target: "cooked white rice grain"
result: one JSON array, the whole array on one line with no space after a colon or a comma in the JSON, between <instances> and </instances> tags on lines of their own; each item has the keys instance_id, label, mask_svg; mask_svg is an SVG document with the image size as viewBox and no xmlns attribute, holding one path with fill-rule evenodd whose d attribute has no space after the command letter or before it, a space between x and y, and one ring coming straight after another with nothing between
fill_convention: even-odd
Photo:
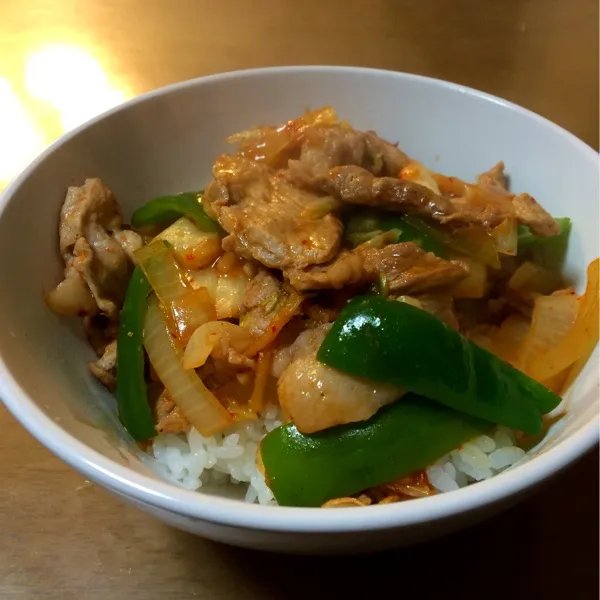
<instances>
[{"instance_id":1,"label":"cooked white rice grain","mask_svg":"<svg viewBox=\"0 0 600 600\"><path fill-rule=\"evenodd\" d=\"M522 448L515 445L515 437L513 431L503 426L498 426L491 436L483 435L468 442L440 459L425 471L432 486L439 492L445 492L464 487L476 481L488 479L504 471L526 462L529 458Z\"/></svg>"},{"instance_id":2,"label":"cooked white rice grain","mask_svg":"<svg viewBox=\"0 0 600 600\"><path fill-rule=\"evenodd\" d=\"M207 438L193 428L186 434L161 434L154 439L152 446L153 461L152 466L161 476L190 490L197 490L203 487L212 491L225 490L229 484L245 484L247 488L244 499L249 502L258 502L262 504L275 504L274 498L256 464L256 455L259 441L270 431L281 425L278 407L268 406L264 412L261 419L233 425L224 432Z\"/></svg>"},{"instance_id":3,"label":"cooked white rice grain","mask_svg":"<svg viewBox=\"0 0 600 600\"><path fill-rule=\"evenodd\" d=\"M256 454L260 440L269 432L281 425L278 407L268 406L263 413L261 419L237 424L222 433L206 438L193 428L187 434L162 434L155 438L152 445L153 457L152 464L157 473L187 489L197 490L203 487L205 491L225 494L232 489L230 484L234 484L238 490L237 497L251 503L276 504L273 495L256 465ZM514 432L505 427L498 426L491 435L482 435L442 457L425 471L431 484L438 492L449 492L466 486L476 481L484 480L527 461L528 457L522 449L516 446Z\"/></svg>"}]
</instances>

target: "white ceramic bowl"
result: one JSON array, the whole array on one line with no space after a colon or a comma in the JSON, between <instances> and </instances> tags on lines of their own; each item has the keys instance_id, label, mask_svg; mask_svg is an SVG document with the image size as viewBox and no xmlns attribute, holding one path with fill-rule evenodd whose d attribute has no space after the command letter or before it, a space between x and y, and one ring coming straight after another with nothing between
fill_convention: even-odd
<instances>
[{"instance_id":1,"label":"white ceramic bowl","mask_svg":"<svg viewBox=\"0 0 600 600\"><path fill-rule=\"evenodd\" d=\"M513 189L532 193L556 216L570 215L575 225L565 268L582 289L586 264L598 255L598 154L566 131L536 115L500 99L456 85L412 75L365 69L333 67L297 67L264 69L218 75L178 84L143 95L69 133L50 147L5 190L0 206L0 395L11 412L42 443L85 476L168 523L209 538L241 546L282 551L325 553L365 551L420 541L458 529L506 508L589 450L598 439L598 350L568 397L568 417L553 430L528 464L495 478L449 494L392 505L349 510L264 507L187 491L158 479L139 459L113 414L114 400L90 377L86 365L93 355L75 323L56 317L44 305L42 294L58 282L62 268L57 249L58 212L67 186L99 175L114 191L128 213L145 200L158 195L201 187L209 180L213 159L226 148L226 135L255 124L276 123L301 113L305 108L331 104L357 128L373 129L437 170L469 179L501 159L507 164Z\"/></svg>"}]
</instances>

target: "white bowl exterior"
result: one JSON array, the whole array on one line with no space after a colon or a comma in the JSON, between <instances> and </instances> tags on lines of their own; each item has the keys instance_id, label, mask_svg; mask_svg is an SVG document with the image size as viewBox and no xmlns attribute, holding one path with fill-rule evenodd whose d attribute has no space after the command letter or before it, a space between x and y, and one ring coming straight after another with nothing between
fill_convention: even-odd
<instances>
[{"instance_id":1,"label":"white bowl exterior","mask_svg":"<svg viewBox=\"0 0 600 600\"><path fill-rule=\"evenodd\" d=\"M574 226L565 270L582 289L586 265L598 255L598 154L566 132L528 111L478 92L426 78L390 72L348 68L302 67L257 70L216 76L180 84L142 96L67 135L52 146L5 190L0 208L0 268L4 281L0 298L0 394L12 413L43 443L90 478L144 506L164 520L215 539L246 546L308 551L326 547L330 552L348 547L344 532L359 531L370 549L396 541L413 542L475 519L515 499L527 489L576 459L598 440L598 349L568 396L568 414L537 451L545 455L514 471L464 490L416 502L358 511L295 509L250 506L183 490L156 479L114 416L114 399L89 376L86 363L94 357L75 322L55 317L43 303L43 290L50 290L60 278L62 267L57 250L57 215L67 186L81 183L85 177L99 176L112 188L127 214L152 196L204 187L214 158L228 148L224 140L230 133L258 124L280 122L306 109L330 104L357 128L374 130L435 170L469 179L504 159L514 191L529 191L557 216L571 216Z\"/></svg>"}]
</instances>

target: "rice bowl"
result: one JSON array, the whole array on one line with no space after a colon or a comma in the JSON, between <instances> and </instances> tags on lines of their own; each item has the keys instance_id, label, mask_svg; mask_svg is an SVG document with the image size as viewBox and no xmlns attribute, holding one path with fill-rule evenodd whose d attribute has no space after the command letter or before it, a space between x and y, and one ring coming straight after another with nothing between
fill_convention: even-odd
<instances>
[{"instance_id":1,"label":"rice bowl","mask_svg":"<svg viewBox=\"0 0 600 600\"><path fill-rule=\"evenodd\" d=\"M594 394L595 385L592 380L593 374L589 368L583 373L582 381L573 392L573 414L568 423L564 424L561 431L556 433L558 438L568 438L558 444L555 448L545 449L545 455L537 456L532 461L509 474L501 475L502 482L495 483L493 479L489 482L484 482L471 487L466 490L462 490L432 498L420 500L410 507L408 503L396 507L386 507L376 508L363 512L374 516L359 517L355 514L354 516L344 516L336 511L327 511L327 516L319 517L312 516L300 517L302 510L298 510L295 514L299 516L301 520L296 520L290 516L283 516L288 514L287 509L267 507L263 508L266 512L264 520L257 516L258 521L251 515L260 513L255 510L264 510L259 507L242 507L238 504L230 505L228 500L211 498L207 496L188 496L186 492L177 490L171 486L166 486L155 479L148 479L147 471L142 467L133 465L134 469L138 470L137 474L128 467L120 466L114 460L123 462L122 458L109 449L102 439L90 431L89 425L82 426L81 421L68 416L73 414L71 408L66 404L61 405L58 397L54 393L50 394L47 401L50 418L38 412L27 398L34 396L44 387L50 386L50 389L63 389L64 393L59 395L65 395L73 399L74 404L79 403L75 398L81 394L84 389L95 398L91 403L96 406L110 405L106 395L91 389L83 375L85 368L85 361L77 360L76 355L80 353L84 342L74 332L65 332L64 328L50 319L46 315L42 316L43 305L34 310L35 317L32 323L37 327L44 323L48 323L40 328L51 337L66 335L70 342L75 344L74 348L80 348L73 353L67 348L62 356L56 357L61 360L77 364L78 382L73 382L78 391L66 392L69 388L72 375L65 372L64 368L57 364L53 376L49 371L45 370L35 377L35 381L26 382L23 378L23 364L22 360L25 356L24 351L29 357L34 357L37 353L39 361L39 351L34 350L32 346L22 346L22 350L14 349L8 350L8 346L2 341L3 376L2 393L3 398L14 413L48 445L71 463L82 469L93 479L101 481L109 487L129 497L133 496L133 500L143 501L148 509L155 505L157 511L168 508L171 515L172 522L176 522L180 526L202 532L206 535L220 539L226 539L231 542L240 544L267 547L276 547L282 549L293 549L290 536L284 534L277 536L280 541L274 541L273 536L262 536L262 541L258 541L259 536L255 535L255 529L242 536L234 536L230 533L226 533L226 528L215 526L214 522L226 523L247 524L254 523L254 528L259 521L260 527L271 530L286 531L297 530L328 531L350 529L365 531L371 529L379 529L384 522L390 525L389 532L410 522L414 524L424 517L426 510L431 515L438 515L438 519L446 515L455 515L457 511L466 515L474 508L484 501L484 497L488 497L490 502L510 497L519 490L523 490L534 482L556 470L562 465L567 464L574 456L579 454L593 443L597 435L592 423L595 408L590 396ZM331 85L328 86L324 83L336 73L336 83L348 90L358 80L371 82L374 86L381 85L388 94L398 85L396 93L402 92L412 102L417 98L409 92L418 88L417 97L421 92L431 98L439 98L440 104L440 121L436 126L440 127L440 123L449 123L443 116L444 110L461 111L460 106L463 101L469 105L468 111L487 124L491 115L502 114L505 119L504 123L518 123L521 128L526 122L532 129L529 134L530 143L541 143L540 148L549 146L549 139L553 139L555 144L559 144L554 148L560 148L561 159L564 168L566 159L567 170L574 169L570 172L574 175L579 164L582 168L577 177L569 177L570 181L586 182L587 188L580 190L578 197L588 197L593 199L595 194L595 185L594 181L596 167L594 153L573 140L565 133L549 125L544 121L525 112L495 100L491 101L484 96L469 92L465 94L464 90L418 78L406 76L359 70L334 69L330 70L311 69L260 71L253 75L231 75L202 81L197 84L189 83L172 89L175 96L179 95L180 101L191 108L190 102L195 90L203 97L210 92L211 86L215 86L213 89L220 94L226 86L245 85L249 83L252 87L255 81L269 81L269 85L273 85L280 91L287 89L279 108L274 106L258 108L258 104L253 104L251 100L248 106L254 106L256 111L253 115L244 114L245 122L265 122L267 112L269 112L268 118L271 122L275 119L285 118L284 111L288 114L295 108L290 105L291 97L296 93L295 86L305 87L307 79L314 77L319 81L320 88L325 84L325 89L310 88L307 99L303 104L309 103L313 105L322 104L323 96L326 92L330 97L325 100L340 103L330 96L335 95ZM193 188L202 182L197 180L193 170L190 165L183 168L183 163L176 164L172 162L162 170L171 172L162 182L152 181L152 177L149 173L156 167L145 169L144 176L140 177L147 189L135 192L135 187L128 189L127 184L117 183L119 197L133 197L140 198L167 193L172 189ZM421 134L412 136L409 123L410 119L403 123L395 125L394 127L404 128L405 133L411 153L425 159L425 153L429 158L438 153L441 155L444 168L455 172L464 177L472 176L474 172L469 172L469 164L474 165L475 161L473 156L464 156L459 158L456 154L451 156L445 152L443 139L439 144L429 143L429 150L425 150L426 145ZM3 231L10 231L4 228L10 225L11 229L18 230L19 217L15 209L17 205L12 202L12 198L19 197L24 198L25 188L22 188L24 182L30 177L37 172L49 182L49 171L40 170L53 154L61 149L60 144L50 149L46 156L35 164L19 179L8 189L4 196L5 202L0 222ZM81 177L90 172L92 165L99 165L101 161L96 155L91 162L89 158L82 157L79 167L73 162L77 153L73 153L74 145L67 155L63 153L64 164L60 170L57 162L52 169L52 179L56 178L55 188L51 192L55 198L52 210L48 209L48 214L56 210L61 195L60 190L71 182L70 178L74 176ZM188 441L184 439L177 438L178 442L173 441L172 448L179 443L181 456L178 458L174 455L169 458L159 459L159 464L164 464L169 473L181 482L190 487L194 485L193 478L187 480L176 472L182 463L179 459L186 460L185 454L189 449L194 448L190 453L201 454L200 450L205 450L213 444L199 439L194 440L192 435L192 440ZM594 222L592 218L588 224L582 221L577 209L573 209L572 218L580 228L573 253L578 254L577 260L591 260L593 256L593 249L597 239L594 233ZM519 163L524 165L524 171L517 173L516 181L519 187L527 187L536 193L538 197L548 197L550 208L554 211L560 208L559 194L553 194L549 188L544 192L532 177L527 178L527 169L534 170L527 162L522 155L513 156L513 164ZM96 123L103 123L116 118L115 127L119 118L119 114L124 115L133 108L138 110L145 106L151 112L163 110L165 106L162 100L166 92L159 92L136 101L124 108L111 113L108 117L104 117ZM215 464L221 465L216 470L227 473L229 466L222 463L226 461L236 461L234 455L244 449L245 444L240 444L242 438L226 437L227 442L224 453L220 450L222 457L212 456L212 459L219 458ZM453 486L440 474L440 470L451 479L453 473L451 463L456 471L456 462L460 463L458 459L464 460L463 457L450 456L450 460L446 460L443 465L436 465L430 478L434 479L439 475L440 489ZM10 314L16 324L20 324L21 330L9 326L5 328L6 332L11 331L16 332L21 331L26 332L27 328L19 315L18 305L14 301L12 297L4 299L4 314ZM218 145L218 140L224 137L225 130L230 131L235 128L240 128L244 125L238 119L238 123L231 123L228 119L228 123L222 123L220 129L216 128L213 135L213 140L210 154L214 155ZM394 536L390 533L389 535L382 534L378 536L370 535L365 536L371 547L375 547L397 542L397 538L392 542ZM98 125L87 126L73 133L66 142L61 142L61 144L71 143L76 145L78 138L83 141L82 136L89 135L95 136L94 127L98 128ZM500 155L508 162L513 148L500 136L498 145L493 150L494 157ZM109 177L111 181L124 182L124 178L120 179L115 176L119 167L114 161L106 168L101 168L103 177ZM381 128L374 117L374 108L370 108L362 118L366 126L379 129ZM44 276L40 272L41 278L37 280L37 285L42 284L46 290L52 287L51 279L56 279L57 268L52 273ZM582 276L581 270L576 267L572 259L567 257L567 271L575 275L579 275L579 283L578 290L581 291ZM314 549L319 545L306 539L300 540L295 544L296 549L302 548L306 549L310 548ZM346 102L346 107L351 117L355 115L357 119L361 118L357 107L351 108L352 103ZM200 478L200 469L204 467L198 462L191 470L196 478ZM166 138L174 139L182 139L181 136L174 135L174 130L170 130L169 136L165 137L165 132L161 133L163 142ZM35 253L40 251L50 253L52 244L48 238L44 249L40 248ZM482 452L490 456L502 448L495 448L486 452L480 445L476 445ZM80 445L72 436L78 437L85 440L90 447L86 448ZM64 426L64 430L59 429L51 418L61 418L60 424ZM331 550L335 547L340 550L341 543L332 541L328 546ZM565 158L572 151L578 158L571 162ZM451 521L457 526L464 523L464 520L452 517ZM17 290L24 291L22 280L17 279L16 284ZM554 180L551 187L557 190L561 189L561 183ZM90 414L90 410L79 404L78 411ZM500 458L502 454L495 456L494 460L497 465L501 464ZM193 515L200 518L200 522L184 517ZM244 476L251 479L254 474L247 470ZM491 447L486 440L482 440L483 448ZM407 542L415 539L415 537L408 536L402 540ZM480 162L477 167L473 166L473 171L477 172L482 166ZM257 497L260 497L261 490L260 485L256 488ZM40 227L39 233L41 239L46 235ZM108 130L104 130L103 136L110 135L116 135L116 131L112 134L108 134ZM472 140L468 146L477 146L477 142ZM398 520L394 522L393 514L399 514ZM31 258L31 265L35 264L35 259L32 253ZM521 459L515 455L512 462L516 462ZM283 82L286 77L291 77L284 86ZM394 131L388 132L392 138L396 135ZM409 107L416 105L409 103L407 110L414 110ZM591 169L586 176L583 172L586 169ZM98 421L92 418L92 422L96 421L94 426L98 427ZM461 485L456 480L456 474L454 477L455 485ZM380 112L386 109L382 106L378 106ZM491 467L482 463L482 469ZM262 500L270 501L265 494ZM420 534L416 533L417 537L423 537L425 533ZM117 433L117 438L122 441L122 436ZM373 95L369 102L376 102ZM126 120L130 122L131 111ZM203 135L204 139L210 138L210 135ZM229 435L236 435L236 432L228 432ZM487 161L488 157L482 157L482 161ZM478 454L474 460L482 459ZM417 508L416 504L421 504L422 508ZM165 444L165 450L171 445ZM10 207L5 205L10 200ZM233 454L228 458L228 451ZM164 514L160 513L162 518L166 518ZM476 138L476 127L473 134ZM549 157L550 164L554 159ZM437 528L440 533L443 527ZM106 456L102 458L98 452ZM188 168L187 175L183 172ZM20 205L27 206L23 201ZM492 434L489 439L495 439ZM475 475L476 479L482 473ZM26 335L21 339L28 339ZM579 400L588 398L587 404L585 400ZM129 457L125 462L129 464ZM213 522L213 526L206 523ZM259 78L253 81L254 76ZM277 517L276 512L282 516ZM128 152L127 147L123 152ZM118 127L122 127L122 121ZM558 154L560 150L554 150ZM458 165L462 160L462 166ZM551 432L551 438L555 433ZM35 180L29 179L30 183ZM5 234L2 239L6 240ZM343 104L344 100L339 98ZM120 451L123 452L124 445ZM366 104L372 107L373 104ZM145 118L138 115L138 118ZM394 513L393 508L398 512ZM359 78L354 81L354 77ZM290 84L292 80L296 82ZM279 110L279 114L274 114ZM516 129L512 129L515 134ZM517 477L517 473L522 474ZM452 496L457 499L452 500ZM20 188L24 191L19 192ZM130 455L135 456L134 452ZM181 151L178 155L181 157ZM218 475L217 479L222 476ZM584 425L587 421L588 425ZM478 487L480 491L476 491Z\"/></svg>"}]
</instances>

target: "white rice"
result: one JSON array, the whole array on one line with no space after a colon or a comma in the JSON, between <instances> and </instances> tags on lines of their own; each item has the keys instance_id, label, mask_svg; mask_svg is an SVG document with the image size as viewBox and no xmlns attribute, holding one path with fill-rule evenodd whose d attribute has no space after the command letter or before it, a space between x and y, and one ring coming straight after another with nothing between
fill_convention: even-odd
<instances>
[{"instance_id":1,"label":"white rice","mask_svg":"<svg viewBox=\"0 0 600 600\"><path fill-rule=\"evenodd\" d=\"M152 449L154 457L153 466L157 473L169 480L191 490L197 490L203 487L208 491L217 491L227 483L239 484L246 488L243 495L244 500L251 503L276 504L273 495L256 465L256 455L259 442L270 431L281 425L278 407L267 407L260 420L243 422L229 428L222 433L206 438L193 428L186 434L161 434L154 439Z\"/></svg>"},{"instance_id":2,"label":"white rice","mask_svg":"<svg viewBox=\"0 0 600 600\"><path fill-rule=\"evenodd\" d=\"M193 429L186 434L162 434L155 438L152 447L154 457L153 468L165 478L185 488L219 493L225 491L230 483L241 486L239 497L250 503L277 504L256 464L256 454L259 442L269 432L280 425L278 407L268 407L259 420L249 421L234 425L222 433L206 438ZM515 444L514 433L506 427L498 426L490 436L484 435L470 441L441 458L425 470L431 484L438 492L448 492L491 477L528 460L526 453Z\"/></svg>"},{"instance_id":3,"label":"white rice","mask_svg":"<svg viewBox=\"0 0 600 600\"><path fill-rule=\"evenodd\" d=\"M440 458L437 462L426 469L427 474L430 484L440 492L446 492L455 490L475 482L490 478L499 473L529 460L528 456L523 449L516 445L513 431L503 426L498 426L491 436L483 435L464 444L459 448Z\"/></svg>"}]
</instances>

